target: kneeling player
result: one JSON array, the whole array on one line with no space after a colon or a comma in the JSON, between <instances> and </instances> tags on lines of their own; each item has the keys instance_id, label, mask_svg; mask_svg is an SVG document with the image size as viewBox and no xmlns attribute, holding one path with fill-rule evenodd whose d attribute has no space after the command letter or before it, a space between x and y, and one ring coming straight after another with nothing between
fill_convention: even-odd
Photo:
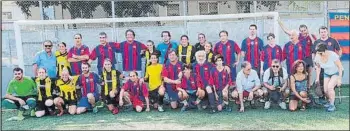
<instances>
[{"instance_id":1,"label":"kneeling player","mask_svg":"<svg viewBox=\"0 0 350 131\"><path fill-rule=\"evenodd\" d=\"M104 69L102 75L103 82L101 90L101 95L104 103L105 102L107 104L108 110L112 112L112 114L116 114L120 111L119 110L116 106L117 106L117 101L119 93L120 85L120 78L124 78L124 76L117 70L112 69L112 65L110 60L109 59L105 59L104 64Z\"/></svg>"},{"instance_id":2,"label":"kneeling player","mask_svg":"<svg viewBox=\"0 0 350 131\"><path fill-rule=\"evenodd\" d=\"M221 55L219 54L214 57L214 61L216 65L216 67L211 69L210 76L211 74L210 83L210 84L213 88L215 95L217 106L216 104L217 108L218 111L222 111L223 107L227 108L226 109L226 111L232 111L232 109L227 105L229 104L228 97L228 89L230 85L231 81L231 79L230 72L225 68L223 64L224 63L223 59L225 58ZM210 96L209 99L209 101L213 101L212 99ZM212 102L210 102L211 106L213 106ZM209 90L208 93L209 95Z\"/></svg>"},{"instance_id":3,"label":"kneeling player","mask_svg":"<svg viewBox=\"0 0 350 131\"><path fill-rule=\"evenodd\" d=\"M44 68L39 68L38 73L38 77L35 78L35 80L37 87L38 95L38 99L37 106L35 114L37 117L41 117L48 113L52 115L54 114L54 109L52 97L51 86L51 79L47 76L46 71Z\"/></svg>"},{"instance_id":4,"label":"kneeling player","mask_svg":"<svg viewBox=\"0 0 350 131\"><path fill-rule=\"evenodd\" d=\"M239 111L241 112L244 112L244 107L243 98L249 98L246 100L250 101L250 106L251 104L252 108L255 108L254 104L254 100L263 96L263 92L260 88L260 82L259 77L256 71L254 69L253 71L251 65L249 62L245 61L244 63L243 61L241 68L243 69L238 73L236 82L237 86L237 87L232 93L233 98L237 99L236 100L236 104L241 106L240 107Z\"/></svg>"},{"instance_id":5,"label":"kneeling player","mask_svg":"<svg viewBox=\"0 0 350 131\"><path fill-rule=\"evenodd\" d=\"M78 103L77 114L80 114L86 112L88 108L89 109L93 108L93 112L96 113L98 112L98 107L97 109L96 103L99 99L100 96L97 88L97 84L101 83L101 80L97 74L92 72L89 72L90 64L86 63L82 63L81 67L82 69L83 74L80 75L77 81L77 85L82 88L81 89L82 94L80 99Z\"/></svg>"},{"instance_id":6,"label":"kneeling player","mask_svg":"<svg viewBox=\"0 0 350 131\"><path fill-rule=\"evenodd\" d=\"M199 90L196 88L200 87L204 87L202 86L198 86L196 83L196 76L193 72L192 74L192 67L190 64L186 64L183 68L183 76L181 79L181 84L179 84L177 85L178 95L180 99L183 103L184 105L181 109L182 113L184 110L185 112L188 107L192 108L195 107L195 104L200 102L200 99L198 98L203 98L205 93L204 90Z\"/></svg>"},{"instance_id":7,"label":"kneeling player","mask_svg":"<svg viewBox=\"0 0 350 131\"><path fill-rule=\"evenodd\" d=\"M76 113L77 103L76 84L76 83L78 76L75 76L71 77L67 68L66 68L62 70L60 79L56 81L56 84L59 90L59 97L57 97L54 99L54 103L57 108L58 108L59 112L57 115L58 116L62 116L64 113L64 109L68 104L68 110L69 114L73 115Z\"/></svg>"},{"instance_id":8,"label":"kneeling player","mask_svg":"<svg viewBox=\"0 0 350 131\"><path fill-rule=\"evenodd\" d=\"M124 102L123 101L123 97L130 105L130 101L137 112L140 112L145 109L144 106L144 102L146 102L146 111L150 111L149 96L148 90L145 83L139 81L137 72L133 71L129 73L130 77L130 81L129 79L124 85L120 92L119 99L119 105L122 106L123 106Z\"/></svg>"}]
</instances>

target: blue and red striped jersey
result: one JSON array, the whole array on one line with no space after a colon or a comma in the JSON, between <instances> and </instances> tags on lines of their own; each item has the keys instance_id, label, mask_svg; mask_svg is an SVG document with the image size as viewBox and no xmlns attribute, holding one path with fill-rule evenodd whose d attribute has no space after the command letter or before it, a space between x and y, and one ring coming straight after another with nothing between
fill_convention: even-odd
<instances>
[{"instance_id":1,"label":"blue and red striped jersey","mask_svg":"<svg viewBox=\"0 0 350 131\"><path fill-rule=\"evenodd\" d=\"M292 66L295 61L298 60L304 60L305 56L306 58L306 53L303 49L305 44L302 44L302 41L297 42L299 43L294 44L293 45L291 41L286 44L285 45L283 49L283 60L286 60L286 62L288 74L291 74L292 70Z\"/></svg>"},{"instance_id":2,"label":"blue and red striped jersey","mask_svg":"<svg viewBox=\"0 0 350 131\"><path fill-rule=\"evenodd\" d=\"M266 45L263 49L263 51L261 53L261 57L260 57L261 59L260 60L264 62L263 68L264 72L267 68L271 67L271 64L273 59L277 59L281 61L283 60L282 57L282 49L279 45L275 45L274 47L269 46L271 45Z\"/></svg>"},{"instance_id":3,"label":"blue and red striped jersey","mask_svg":"<svg viewBox=\"0 0 350 131\"><path fill-rule=\"evenodd\" d=\"M130 43L126 41L116 45L117 51L121 53L122 54L123 62L123 71L131 71L135 70L140 71L141 69L141 50L147 50L147 48L143 43L136 41L132 41L134 42Z\"/></svg>"},{"instance_id":4,"label":"blue and red striped jersey","mask_svg":"<svg viewBox=\"0 0 350 131\"><path fill-rule=\"evenodd\" d=\"M245 53L245 55L244 60L249 62L251 63L253 67L259 67L260 63L259 57L260 59L260 53L263 49L263 47L264 45L262 40L258 37L254 38L256 39L251 39L248 37L242 41L241 48Z\"/></svg>"},{"instance_id":5,"label":"blue and red striped jersey","mask_svg":"<svg viewBox=\"0 0 350 131\"><path fill-rule=\"evenodd\" d=\"M197 80L197 84L199 88L203 89L207 86L209 85L210 75L210 71L213 67L213 64L209 63L210 62L205 62L201 65L196 62L197 63L194 63L192 67L193 67L193 71L196 75L198 79Z\"/></svg>"},{"instance_id":6,"label":"blue and red striped jersey","mask_svg":"<svg viewBox=\"0 0 350 131\"><path fill-rule=\"evenodd\" d=\"M212 68L211 70L211 74L210 81L209 81L211 86L215 86L216 90L220 91L223 90L226 85L231 84L231 77L229 73L224 69L220 72L220 71L216 69L218 68Z\"/></svg>"},{"instance_id":7,"label":"blue and red striped jersey","mask_svg":"<svg viewBox=\"0 0 350 131\"><path fill-rule=\"evenodd\" d=\"M98 97L99 91L97 85L98 83L99 85L102 81L102 79L100 79L100 78L96 73L90 72L88 77L87 77L83 74L81 74L78 78L77 83L81 88L82 97L87 97L88 92L89 93L93 93L96 97L96 94Z\"/></svg>"},{"instance_id":8,"label":"blue and red striped jersey","mask_svg":"<svg viewBox=\"0 0 350 131\"><path fill-rule=\"evenodd\" d=\"M68 59L71 58L72 58L73 54L76 55L80 56L83 55L87 55L89 56L90 55L89 48L85 45L83 45L79 48L78 48L75 46L71 48L70 49L68 52ZM83 72L81 70L81 66L82 62L87 62L87 60L83 61L75 62L70 62L72 75L74 76L75 75L79 75Z\"/></svg>"},{"instance_id":9,"label":"blue and red striped jersey","mask_svg":"<svg viewBox=\"0 0 350 131\"><path fill-rule=\"evenodd\" d=\"M303 46L305 46L304 50L306 54L306 58L307 57L313 56L310 54L312 54L312 50L313 44L311 39L309 35L305 36L303 36L300 32L299 34L299 38L298 36L299 41L304 41L301 43L306 44ZM312 34L312 36L314 39L315 40L317 39L315 35Z\"/></svg>"},{"instance_id":10,"label":"blue and red striped jersey","mask_svg":"<svg viewBox=\"0 0 350 131\"><path fill-rule=\"evenodd\" d=\"M135 82L133 82L130 80L129 80L123 85L123 89L128 92L131 96L132 97L136 97L141 100L144 100L144 98L149 96L148 88L147 87L145 83L139 84L139 81Z\"/></svg>"},{"instance_id":11,"label":"blue and red striped jersey","mask_svg":"<svg viewBox=\"0 0 350 131\"><path fill-rule=\"evenodd\" d=\"M169 62L171 61L167 61L164 65L162 70L162 74L161 72L162 77L166 77L172 80L174 80L178 79L178 75L182 70L183 63L179 61L174 65ZM176 88L176 85L174 84L165 83L165 85L170 86L172 86L172 88L175 92Z\"/></svg>"},{"instance_id":12,"label":"blue and red striped jersey","mask_svg":"<svg viewBox=\"0 0 350 131\"><path fill-rule=\"evenodd\" d=\"M98 74L101 75L102 75L103 67L103 63L106 58L110 59L112 64L112 69L116 69L115 68L116 61L115 54L117 50L116 51L116 46L114 42L108 42L105 46L101 45L101 44L95 47L91 53L90 55L90 59L92 60L96 60L97 57L98 61L97 64Z\"/></svg>"},{"instance_id":13,"label":"blue and red striped jersey","mask_svg":"<svg viewBox=\"0 0 350 131\"><path fill-rule=\"evenodd\" d=\"M222 43L221 41L216 43L214 49L214 54L219 54L223 55L224 59L224 61L225 65L232 66L236 61L236 57L234 53L238 54L242 51L241 50L237 44L237 43L232 40L228 40L226 43Z\"/></svg>"},{"instance_id":14,"label":"blue and red striped jersey","mask_svg":"<svg viewBox=\"0 0 350 131\"><path fill-rule=\"evenodd\" d=\"M196 90L198 89L198 85L196 83L197 78L195 74L193 73L192 72L189 78L187 78L183 75L181 79L181 84L179 84L178 83L177 88L181 88L185 90L192 91Z\"/></svg>"}]
</instances>

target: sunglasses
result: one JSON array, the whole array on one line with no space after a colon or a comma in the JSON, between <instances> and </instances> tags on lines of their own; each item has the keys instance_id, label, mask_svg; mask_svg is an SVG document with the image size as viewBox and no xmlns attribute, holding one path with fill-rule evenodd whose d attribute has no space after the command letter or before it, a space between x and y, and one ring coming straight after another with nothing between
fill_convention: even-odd
<instances>
[{"instance_id":1,"label":"sunglasses","mask_svg":"<svg viewBox=\"0 0 350 131\"><path fill-rule=\"evenodd\" d=\"M279 68L279 66L274 65L271 67L275 68Z\"/></svg>"},{"instance_id":2,"label":"sunglasses","mask_svg":"<svg viewBox=\"0 0 350 131\"><path fill-rule=\"evenodd\" d=\"M52 47L52 45L43 45L46 47Z\"/></svg>"}]
</instances>

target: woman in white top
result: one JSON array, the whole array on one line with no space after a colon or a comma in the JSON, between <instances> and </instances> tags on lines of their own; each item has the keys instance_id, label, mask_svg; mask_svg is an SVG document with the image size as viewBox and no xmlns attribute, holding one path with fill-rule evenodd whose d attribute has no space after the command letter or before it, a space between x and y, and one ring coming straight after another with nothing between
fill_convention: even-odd
<instances>
[{"instance_id":1,"label":"woman in white top","mask_svg":"<svg viewBox=\"0 0 350 131\"><path fill-rule=\"evenodd\" d=\"M328 104L324 105L327 110L327 111L331 112L335 110L336 109L334 105L335 98L335 94L334 87L337 86L341 86L342 80L341 80L343 73L343 67L340 61L339 57L335 52L327 50L327 45L324 43L319 43L321 44L317 45L315 58L316 68L317 74L316 83L318 83L320 71L320 67L324 69L324 76L323 74L324 80L324 91L328 100Z\"/></svg>"}]
</instances>

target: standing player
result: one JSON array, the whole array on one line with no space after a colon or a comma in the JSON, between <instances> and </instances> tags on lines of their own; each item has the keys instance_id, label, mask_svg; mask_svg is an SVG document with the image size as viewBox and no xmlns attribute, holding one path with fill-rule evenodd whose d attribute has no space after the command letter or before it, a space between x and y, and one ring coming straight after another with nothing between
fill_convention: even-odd
<instances>
[{"instance_id":1,"label":"standing player","mask_svg":"<svg viewBox=\"0 0 350 131\"><path fill-rule=\"evenodd\" d=\"M196 103L199 103L201 97L202 99L204 95L204 91L199 92L199 87L203 87L202 86L195 84L198 82L196 82L198 78L192 71L192 67L191 64L187 64L183 66L183 76L181 79L181 83L177 85L178 94L180 99L184 105L183 106L181 109L181 112L183 112L187 110L188 108L192 108L195 107ZM201 95L203 96L200 96Z\"/></svg>"},{"instance_id":2,"label":"standing player","mask_svg":"<svg viewBox=\"0 0 350 131\"><path fill-rule=\"evenodd\" d=\"M268 43L263 49L260 56L261 56L261 65L260 74L264 74L263 73L267 68L271 67L272 61L274 59L278 59L276 60L282 61L282 48L278 45L276 45L275 36L273 33L269 33L267 37Z\"/></svg>"},{"instance_id":3,"label":"standing player","mask_svg":"<svg viewBox=\"0 0 350 131\"><path fill-rule=\"evenodd\" d=\"M342 53L342 51L340 47L339 43L336 39L329 37L328 32L328 28L324 26L321 26L319 29L320 39L316 40L314 44L313 50L313 54L315 57L316 51L316 46L320 44L321 43L325 43L327 46L327 50L333 51L341 57ZM320 104L326 104L325 94L323 90L324 89L320 89L323 91L319 93L315 93L318 95ZM323 87L324 80L322 76L324 75L324 70L322 67L320 71L320 76L318 76L319 80L321 86L318 87Z\"/></svg>"},{"instance_id":4,"label":"standing player","mask_svg":"<svg viewBox=\"0 0 350 131\"><path fill-rule=\"evenodd\" d=\"M103 101L103 102L107 104L108 110L112 112L112 114L116 114L120 111L119 110L116 106L118 104L117 101L120 89L120 79L126 78L117 70L113 69L112 68L112 63L110 59L106 58L104 61L103 71L102 76L102 82L103 80L101 87L101 97Z\"/></svg>"},{"instance_id":5,"label":"standing player","mask_svg":"<svg viewBox=\"0 0 350 131\"><path fill-rule=\"evenodd\" d=\"M169 31L162 31L161 36L163 40L163 42L159 43L157 46L157 51L158 49L161 53L161 55L159 59L159 63L162 64L166 63L166 62L168 55L170 49L172 49L176 50L178 48L178 44L176 42L172 41L170 41L171 37L171 35Z\"/></svg>"},{"instance_id":6,"label":"standing player","mask_svg":"<svg viewBox=\"0 0 350 131\"><path fill-rule=\"evenodd\" d=\"M196 43L194 47L195 47L196 51L203 50L205 49L205 43L207 42L206 39L205 34L201 33L199 33L198 36L198 41L200 42Z\"/></svg>"},{"instance_id":7,"label":"standing player","mask_svg":"<svg viewBox=\"0 0 350 131\"><path fill-rule=\"evenodd\" d=\"M163 104L164 95L165 89L164 91L164 86L161 74L163 67L163 65L158 63L158 54L151 54L150 59L151 63L147 66L144 80L149 82L149 92L150 102L153 103L154 106L153 107L158 109L158 111L162 112L164 111L162 106Z\"/></svg>"},{"instance_id":8,"label":"standing player","mask_svg":"<svg viewBox=\"0 0 350 131\"><path fill-rule=\"evenodd\" d=\"M301 41L304 46L303 51L305 54L304 62L305 61L307 65L308 76L309 80L307 81L311 81L312 74L311 72L313 67L312 52L313 43L315 42L316 38L317 37L313 34L309 33L309 31L306 25L303 24L299 26L299 32L300 32L298 37L299 41ZM290 31L285 27L284 26L282 22L278 19L278 21L282 29L286 34L291 35L292 33L292 31Z\"/></svg>"},{"instance_id":9,"label":"standing player","mask_svg":"<svg viewBox=\"0 0 350 131\"><path fill-rule=\"evenodd\" d=\"M54 115L54 110L52 94L51 89L52 83L51 79L47 76L46 71L44 68L39 68L38 71L38 77L35 77L35 81L37 88L38 93L37 104L36 112L35 113L36 117L41 117L48 113L51 115Z\"/></svg>"},{"instance_id":10,"label":"standing player","mask_svg":"<svg viewBox=\"0 0 350 131\"><path fill-rule=\"evenodd\" d=\"M242 56L244 56L244 60L250 62L252 65L252 69L256 70L258 72L258 76L260 76L260 63L259 59L264 45L262 39L261 39L256 35L257 30L257 26L254 24L253 24L249 26L249 30L250 34L249 37L243 40L241 45L242 51Z\"/></svg>"},{"instance_id":11,"label":"standing player","mask_svg":"<svg viewBox=\"0 0 350 131\"><path fill-rule=\"evenodd\" d=\"M217 110L220 111L225 107L226 111L232 111L232 110L229 106L229 100L228 102L229 92L229 87L231 82L231 78L230 73L224 66L223 63L224 63L222 54L221 56L220 54L216 55L214 60L216 67L212 68L210 72L210 84L212 87L213 91L208 90L208 96L210 92L214 92L216 100L217 106ZM209 100L212 101L211 98L210 96ZM213 104L210 105L213 106ZM215 110L211 111L214 112L214 111ZM212 103L214 102L209 102Z\"/></svg>"},{"instance_id":12,"label":"standing player","mask_svg":"<svg viewBox=\"0 0 350 131\"><path fill-rule=\"evenodd\" d=\"M31 112L31 116L35 116L35 112L34 109L36 105L36 101L35 99L37 94L37 90L35 86L36 86L34 82L31 78L24 76L23 75L23 71L21 68L17 67L13 69L14 76L13 79L9 82L5 97L3 98L5 98L2 103L2 107L9 109L18 109L18 114L16 117L12 117L9 119L22 120L24 119L23 113L28 110Z\"/></svg>"},{"instance_id":13,"label":"standing player","mask_svg":"<svg viewBox=\"0 0 350 131\"><path fill-rule=\"evenodd\" d=\"M149 96L148 90L145 83L140 83L137 72L132 71L132 72L129 73L130 79L124 85L120 92L119 101L119 105L122 106L123 106L124 102L123 103L123 98L128 100L125 101L129 101L132 102L133 108L138 112L140 112L145 109L144 106L144 101L146 104L146 111L148 112L150 111ZM130 97L125 97L125 96L129 96Z\"/></svg>"},{"instance_id":14,"label":"standing player","mask_svg":"<svg viewBox=\"0 0 350 131\"><path fill-rule=\"evenodd\" d=\"M224 65L225 65L231 68L230 69L231 82L233 82L232 86L233 85L235 85L236 75L236 67L238 64L240 59L241 51L241 50L235 41L231 40L228 40L228 32L224 30L219 33L220 39L221 41L217 43L216 44L214 48L214 54L221 54L224 58ZM237 55L237 60L235 55L234 53L238 54Z\"/></svg>"},{"instance_id":15,"label":"standing player","mask_svg":"<svg viewBox=\"0 0 350 131\"><path fill-rule=\"evenodd\" d=\"M76 113L77 103L76 84L76 83L78 76L75 76L71 77L67 68L66 68L62 70L62 73L60 79L56 81L56 84L60 92L60 95L54 99L54 103L57 108L58 108L59 112L57 115L58 116L62 116L64 112L64 108L68 105L68 110L69 114L73 115Z\"/></svg>"},{"instance_id":16,"label":"standing player","mask_svg":"<svg viewBox=\"0 0 350 131\"><path fill-rule=\"evenodd\" d=\"M55 52L56 59L57 59L56 63L57 71L57 78L60 77L63 70L65 68L69 70L69 74L71 75L71 70L70 65L68 61L67 54L68 56L68 52L66 47L66 43L62 42L58 44L59 50Z\"/></svg>"},{"instance_id":17,"label":"standing player","mask_svg":"<svg viewBox=\"0 0 350 131\"><path fill-rule=\"evenodd\" d=\"M87 109L93 108L93 112L96 113L98 112L98 107L97 109L96 102L99 100L100 96L98 90L97 84L101 83L101 81L100 77L96 74L92 72L90 72L90 64L86 63L82 63L82 65L81 67L83 72L79 77L77 81L77 85L79 85L82 93L81 97L78 103L77 114L79 114L83 113L87 111Z\"/></svg>"},{"instance_id":18,"label":"standing player","mask_svg":"<svg viewBox=\"0 0 350 131\"><path fill-rule=\"evenodd\" d=\"M122 42L119 44L117 44L118 53L119 51L122 55L123 61L123 73L125 76L128 75L129 72L134 71L138 72L138 74L141 74L141 51L143 51L147 50L147 48L144 44L140 42L135 40L135 33L133 30L130 29L126 30L125 35L127 40Z\"/></svg>"},{"instance_id":19,"label":"standing player","mask_svg":"<svg viewBox=\"0 0 350 131\"><path fill-rule=\"evenodd\" d=\"M214 54L212 50L212 43L210 42L205 42L204 47L205 49L204 50L206 54L206 58L207 62L212 63L213 63Z\"/></svg>"},{"instance_id":20,"label":"standing player","mask_svg":"<svg viewBox=\"0 0 350 131\"><path fill-rule=\"evenodd\" d=\"M181 39L181 45L179 45L176 53L177 53L179 57L179 61L183 63L189 64L194 62L195 61L194 56L196 51L194 47L193 46L189 44L188 40L188 36L186 35L182 35L180 39Z\"/></svg>"},{"instance_id":21,"label":"standing player","mask_svg":"<svg viewBox=\"0 0 350 131\"><path fill-rule=\"evenodd\" d=\"M297 60L304 60L305 56L305 51L302 49L305 48L304 44L302 44L302 41L300 41L299 42L297 33L294 29L293 31L292 29L290 37L291 41L284 45L283 52L283 60L286 60L287 70L288 74L291 74L292 72L292 67L293 63Z\"/></svg>"},{"instance_id":22,"label":"standing player","mask_svg":"<svg viewBox=\"0 0 350 131\"><path fill-rule=\"evenodd\" d=\"M143 55L142 53L142 57L145 57L146 60L145 65L145 72L147 72L147 66L151 64L150 58L151 56L151 54L156 54L157 58L161 55L160 51L158 51L155 47L154 42L152 40L148 40L146 43L146 45L148 49Z\"/></svg>"},{"instance_id":23,"label":"standing player","mask_svg":"<svg viewBox=\"0 0 350 131\"><path fill-rule=\"evenodd\" d=\"M170 51L169 49L168 55L169 61L166 62L163 67L162 71L162 75L165 85L165 90L169 97L171 106L173 109L177 108L178 104L177 102L179 98L178 96L178 92L176 89L176 85L181 83L181 75L178 74L182 71L181 67L182 68L183 63L179 61L178 60L175 50L171 49ZM159 88L161 89L159 90L164 90L164 89Z\"/></svg>"},{"instance_id":24,"label":"standing player","mask_svg":"<svg viewBox=\"0 0 350 131\"><path fill-rule=\"evenodd\" d=\"M100 75L102 75L103 69L103 62L108 58L111 62L111 68L114 69L115 69L116 60L115 56L116 50L115 43L113 42L107 42L107 35L105 32L101 32L100 34L99 32L100 45L96 46L92 51L89 57L90 58L89 63L90 63L94 60L98 59L97 66L99 76Z\"/></svg>"},{"instance_id":25,"label":"standing player","mask_svg":"<svg viewBox=\"0 0 350 131\"><path fill-rule=\"evenodd\" d=\"M82 35L80 34L75 34L74 37L75 45L69 50L68 55L68 62L70 62L72 75L74 76L76 75L80 75L82 73L81 68L81 66L83 62L87 62L89 59L90 51L89 53L89 48L81 43L82 37Z\"/></svg>"}]
</instances>

